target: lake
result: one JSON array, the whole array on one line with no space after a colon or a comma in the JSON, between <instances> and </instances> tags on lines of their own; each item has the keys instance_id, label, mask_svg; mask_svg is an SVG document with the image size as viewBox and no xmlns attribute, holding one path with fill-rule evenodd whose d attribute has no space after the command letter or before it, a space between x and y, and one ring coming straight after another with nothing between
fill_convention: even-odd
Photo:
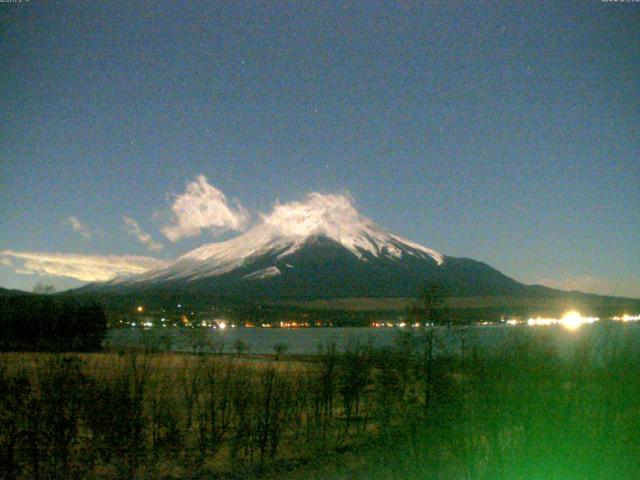
<instances>
[{"instance_id":1,"label":"lake","mask_svg":"<svg viewBox=\"0 0 640 480\"><path fill-rule=\"evenodd\" d=\"M316 354L320 347L335 343L338 349L343 349L351 344L358 343L372 344L377 347L392 347L400 334L420 335L420 329L404 328L306 328L298 329L272 328L228 328L224 330L216 330L208 328L168 328L133 328L110 329L104 341L105 347L114 349L145 345L178 352L192 352L198 350L209 352L222 351L226 353L236 353L236 342L241 341L245 347L244 353L259 354L273 354L275 345L286 345L288 354ZM546 343L554 345L562 355L570 355L578 344L589 343L599 349L604 344L621 346L631 340L636 347L640 346L640 326L636 323L622 324L600 324L584 325L576 330L568 330L558 325L547 326L507 325L502 324L464 327L437 327L439 350L455 352L470 346L495 347L515 341L517 337L530 335L538 336Z\"/></svg>"}]
</instances>

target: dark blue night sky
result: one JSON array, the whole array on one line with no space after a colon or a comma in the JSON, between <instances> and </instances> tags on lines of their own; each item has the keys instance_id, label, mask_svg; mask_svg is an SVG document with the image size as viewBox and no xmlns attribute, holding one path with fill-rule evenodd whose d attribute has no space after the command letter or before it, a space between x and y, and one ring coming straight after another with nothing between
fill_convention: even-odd
<instances>
[{"instance_id":1,"label":"dark blue night sky","mask_svg":"<svg viewBox=\"0 0 640 480\"><path fill-rule=\"evenodd\" d=\"M30 290L38 281L64 288L88 281L101 258L130 263L172 259L205 242L229 238L275 205L301 199L309 192L349 194L360 212L391 231L449 255L480 259L522 282L640 297L640 3L572 2L377 2L53 2L0 3L0 117L0 286ZM176 221L174 205L189 192L188 184L223 209L220 227L175 231L166 226Z\"/></svg>"}]
</instances>

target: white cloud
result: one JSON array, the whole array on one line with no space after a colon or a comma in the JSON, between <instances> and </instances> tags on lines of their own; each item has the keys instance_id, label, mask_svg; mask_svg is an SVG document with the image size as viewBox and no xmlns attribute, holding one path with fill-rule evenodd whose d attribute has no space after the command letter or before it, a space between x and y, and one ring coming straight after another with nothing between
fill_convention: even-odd
<instances>
[{"instance_id":1,"label":"white cloud","mask_svg":"<svg viewBox=\"0 0 640 480\"><path fill-rule=\"evenodd\" d=\"M284 235L305 236L316 233L321 233L336 238L347 237L358 233L371 221L358 213L353 204L353 200L348 195L332 194L323 194L314 192L307 195L303 201L299 202L295 201L283 204L277 203L270 215L261 215L264 223L270 225Z\"/></svg>"},{"instance_id":2,"label":"white cloud","mask_svg":"<svg viewBox=\"0 0 640 480\"><path fill-rule=\"evenodd\" d=\"M66 224L70 225L73 230L81 235L84 239L89 239L92 237L92 233L88 226L80 222L78 218L74 216L69 216L65 221Z\"/></svg>"},{"instance_id":3,"label":"white cloud","mask_svg":"<svg viewBox=\"0 0 640 480\"><path fill-rule=\"evenodd\" d=\"M209 230L215 233L221 233L227 231L244 231L248 226L250 217L247 211L238 201L233 201L234 205L230 205L224 193L209 184L207 178L203 175L199 175L196 180L188 184L185 193L176 196L171 207L172 215L171 223L162 228L163 234L170 240L174 242L184 237L197 236L204 230Z\"/></svg>"},{"instance_id":4,"label":"white cloud","mask_svg":"<svg viewBox=\"0 0 640 480\"><path fill-rule=\"evenodd\" d=\"M25 275L33 275L34 273L33 271L25 269L19 268L14 269L15 273Z\"/></svg>"},{"instance_id":5,"label":"white cloud","mask_svg":"<svg viewBox=\"0 0 640 480\"><path fill-rule=\"evenodd\" d=\"M113 255L104 256L38 252L18 252L10 250L1 250L0 258L12 258L21 261L22 265L16 268L14 272L24 274L35 274L46 276L67 277L89 282L110 280L120 275L124 276L142 273L151 269L166 266L168 262L150 257L126 255L117 256Z\"/></svg>"},{"instance_id":6,"label":"white cloud","mask_svg":"<svg viewBox=\"0 0 640 480\"><path fill-rule=\"evenodd\" d=\"M139 242L146 246L149 250L154 251L161 251L164 247L161 243L157 242L152 238L150 234L146 233L133 218L127 216L123 216L123 220L127 228L127 230L130 236L134 236Z\"/></svg>"},{"instance_id":7,"label":"white cloud","mask_svg":"<svg viewBox=\"0 0 640 480\"><path fill-rule=\"evenodd\" d=\"M544 278L538 281L538 284L553 288L564 290L575 290L586 293L592 293L609 296L619 296L636 298L640 298L640 282L636 281L615 281L589 275L582 275L580 276L568 277L557 279Z\"/></svg>"},{"instance_id":8,"label":"white cloud","mask_svg":"<svg viewBox=\"0 0 640 480\"><path fill-rule=\"evenodd\" d=\"M0 258L0 265L7 266L12 266L12 262L10 258L6 258Z\"/></svg>"}]
</instances>

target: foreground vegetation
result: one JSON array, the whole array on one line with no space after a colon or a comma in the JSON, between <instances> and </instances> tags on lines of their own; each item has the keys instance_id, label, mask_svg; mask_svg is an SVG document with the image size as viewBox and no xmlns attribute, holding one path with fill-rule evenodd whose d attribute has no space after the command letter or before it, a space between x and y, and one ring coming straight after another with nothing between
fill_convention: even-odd
<instances>
[{"instance_id":1,"label":"foreground vegetation","mask_svg":"<svg viewBox=\"0 0 640 480\"><path fill-rule=\"evenodd\" d=\"M115 353L92 354L6 353L0 356L0 478L327 478L556 479L640 478L640 352L633 326L603 324L604 335L586 337L570 358L560 357L544 332L515 327L513 336L499 348L479 350L464 329L459 329L460 347L442 356L432 354L440 340L436 328L398 337L396 348L382 350L354 343L341 352L329 344L305 360L213 355L183 355L157 352L152 348Z\"/></svg>"}]
</instances>

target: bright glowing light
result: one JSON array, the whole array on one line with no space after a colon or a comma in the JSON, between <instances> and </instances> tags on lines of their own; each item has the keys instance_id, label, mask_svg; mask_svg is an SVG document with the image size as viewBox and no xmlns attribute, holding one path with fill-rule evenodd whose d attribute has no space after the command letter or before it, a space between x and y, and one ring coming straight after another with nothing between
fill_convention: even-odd
<instances>
[{"instance_id":1,"label":"bright glowing light","mask_svg":"<svg viewBox=\"0 0 640 480\"><path fill-rule=\"evenodd\" d=\"M600 319L597 317L583 317L578 311L572 310L565 313L560 319L554 318L542 318L544 317L530 318L527 321L527 325L532 326L547 326L559 324L569 330L575 330L584 324L592 324Z\"/></svg>"},{"instance_id":2,"label":"bright glowing light","mask_svg":"<svg viewBox=\"0 0 640 480\"><path fill-rule=\"evenodd\" d=\"M138 306L136 309L137 312L142 313L144 310L143 306Z\"/></svg>"},{"instance_id":3,"label":"bright glowing light","mask_svg":"<svg viewBox=\"0 0 640 480\"><path fill-rule=\"evenodd\" d=\"M547 326L552 325L558 322L558 319L552 318L546 318L538 317L536 318L530 318L527 320L527 324L531 326Z\"/></svg>"},{"instance_id":4,"label":"bright glowing light","mask_svg":"<svg viewBox=\"0 0 640 480\"><path fill-rule=\"evenodd\" d=\"M569 330L574 330L578 329L581 325L585 324L589 324L599 320L599 318L595 317L584 317L578 312L573 310L564 314L560 320L561 325Z\"/></svg>"},{"instance_id":5,"label":"bright glowing light","mask_svg":"<svg viewBox=\"0 0 640 480\"><path fill-rule=\"evenodd\" d=\"M561 322L564 327L570 330L574 330L580 327L582 323L582 317L579 312L575 311L572 311L565 313L561 319Z\"/></svg>"},{"instance_id":6,"label":"bright glowing light","mask_svg":"<svg viewBox=\"0 0 640 480\"><path fill-rule=\"evenodd\" d=\"M226 323L224 322L218 322L218 326L219 328L224 330L226 327Z\"/></svg>"},{"instance_id":7,"label":"bright glowing light","mask_svg":"<svg viewBox=\"0 0 640 480\"><path fill-rule=\"evenodd\" d=\"M612 317L612 320L616 321L629 322L636 321L640 321L640 315L631 315L625 314L622 316L616 316Z\"/></svg>"}]
</instances>

